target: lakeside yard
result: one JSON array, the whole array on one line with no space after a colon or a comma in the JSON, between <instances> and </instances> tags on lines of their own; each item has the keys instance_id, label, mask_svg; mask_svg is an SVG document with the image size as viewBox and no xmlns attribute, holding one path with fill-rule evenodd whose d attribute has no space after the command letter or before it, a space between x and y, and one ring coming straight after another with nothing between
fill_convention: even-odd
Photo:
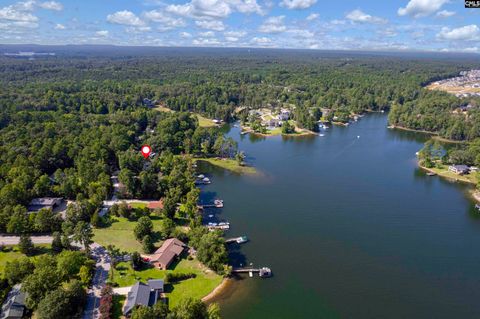
<instances>
[{"instance_id":1,"label":"lakeside yard","mask_svg":"<svg viewBox=\"0 0 480 319\"><path fill-rule=\"evenodd\" d=\"M180 299L192 297L191 298L200 299L207 295L217 287L221 282L223 278L219 275L204 266L196 259L191 260L181 259L180 261L172 265L170 270L161 270L151 267L136 271L132 268L130 263L126 262L119 263L114 273L114 277L113 282L120 287L125 287L133 285L137 281L145 282L150 279L163 279L167 273L194 273L197 277L179 281L176 283L164 285L166 294L169 299L169 304L170 308L176 307Z\"/></svg>"},{"instance_id":2,"label":"lakeside yard","mask_svg":"<svg viewBox=\"0 0 480 319\"><path fill-rule=\"evenodd\" d=\"M478 180L477 174L473 173L468 174L464 175L459 175L455 173L448 170L448 165L439 164L438 163L436 167L430 168L425 167L419 164L419 166L423 169L427 171L433 172L442 177L448 178L457 181L459 181L475 185L477 185L479 181Z\"/></svg>"},{"instance_id":3,"label":"lakeside yard","mask_svg":"<svg viewBox=\"0 0 480 319\"><path fill-rule=\"evenodd\" d=\"M135 239L133 230L137 222L121 217L111 216L111 224L106 227L94 229L94 236L93 240L101 245L106 246L110 244L115 246L121 250L127 252L142 251L142 244ZM156 215L152 214L150 216L152 221L154 233L162 230L163 219ZM133 207L141 207L147 205L143 203L129 203ZM155 244L159 244L158 240Z\"/></svg>"},{"instance_id":4,"label":"lakeside yard","mask_svg":"<svg viewBox=\"0 0 480 319\"><path fill-rule=\"evenodd\" d=\"M211 158L203 157L201 158L195 158L194 160L196 161L207 162L212 165L217 166L230 171L241 174L256 174L258 173L256 169L254 167L250 166L241 166L236 160L232 159L225 159Z\"/></svg>"}]
</instances>

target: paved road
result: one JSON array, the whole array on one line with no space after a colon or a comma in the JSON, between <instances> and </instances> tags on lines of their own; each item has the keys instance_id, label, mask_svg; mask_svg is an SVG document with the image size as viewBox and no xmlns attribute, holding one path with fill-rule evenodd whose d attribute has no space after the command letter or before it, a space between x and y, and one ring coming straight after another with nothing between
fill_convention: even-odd
<instances>
[{"instance_id":1,"label":"paved road","mask_svg":"<svg viewBox=\"0 0 480 319\"><path fill-rule=\"evenodd\" d=\"M92 281L92 287L88 291L87 303L83 317L83 319L94 319L99 318L100 314L99 315L100 298L101 290L105 285L108 278L108 274L111 266L111 262L110 257L108 253L104 247L94 242L90 247L92 256L96 262L96 267L94 277Z\"/></svg>"},{"instance_id":2,"label":"paved road","mask_svg":"<svg viewBox=\"0 0 480 319\"><path fill-rule=\"evenodd\" d=\"M15 245L19 243L20 236L6 236L0 235L0 243L4 245ZM32 242L35 244L47 244L52 242L54 237L50 236L31 236Z\"/></svg>"}]
</instances>

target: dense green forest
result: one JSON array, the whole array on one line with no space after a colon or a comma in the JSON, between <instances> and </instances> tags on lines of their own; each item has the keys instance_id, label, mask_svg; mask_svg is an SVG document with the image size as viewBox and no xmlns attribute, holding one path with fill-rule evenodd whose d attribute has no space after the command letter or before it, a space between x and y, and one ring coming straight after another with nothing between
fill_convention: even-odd
<instances>
[{"instance_id":1,"label":"dense green forest","mask_svg":"<svg viewBox=\"0 0 480 319\"><path fill-rule=\"evenodd\" d=\"M168 235L180 238L197 250L198 260L221 275L228 275L226 243L219 232L208 232L197 213L199 191L195 184L195 173L192 156L213 156L245 158L231 138L225 138L219 129L200 127L196 114L227 121L245 118L251 109L288 107L300 127L312 129L320 118L345 122L353 115L370 111L389 111L390 124L414 129L432 131L450 139L471 140L480 137L479 99L459 99L447 94L422 88L429 82L454 75L463 70L479 67L477 61L461 57L399 56L384 54L259 50L116 49L72 48L70 54L65 48L51 47L43 50L58 50L57 55L31 59L0 56L0 233L21 234L20 250L28 255L35 251L28 233L53 233L52 254L33 261L26 259L7 265L7 275L0 279L2 296L14 284L22 282L29 295L28 306L40 318L72 316L80 312L85 300L84 289L91 280L93 264L86 254L73 251L72 240L82 244L87 252L93 236L92 229L109 223L108 216L100 219L99 212L105 199L110 199L113 191L112 176L117 176L122 187L117 195L126 199L163 199L164 208L156 212L169 228ZM129 208L124 203L113 206L111 214L136 222L135 237L143 243L145 253L153 250L152 225L148 209ZM62 197L72 201L63 219L48 210L28 214L27 207L31 199L46 196ZM477 141L448 154L450 160L480 165ZM187 300L172 312L191 312L194 307L199 311L198 318L218 318L207 314L207 308L198 301ZM155 154L146 161L139 151L142 144L149 144ZM190 225L189 233L175 231L175 225ZM454 112L460 105L474 105L466 112ZM50 313L59 299L64 301L56 314ZM67 262L71 264L69 273L61 274L62 268ZM156 109L157 104L177 112L162 112ZM160 307L156 310L164 317L169 310ZM52 283L49 287L40 286L41 281ZM152 310L139 308L137 313L146 312ZM287 133L295 128L286 126Z\"/></svg>"},{"instance_id":2,"label":"dense green forest","mask_svg":"<svg viewBox=\"0 0 480 319\"><path fill-rule=\"evenodd\" d=\"M110 175L120 169L120 179L126 186L125 197L153 198L167 194L170 188L179 188L177 198L188 193L188 186L175 185L179 173L171 168L172 155L214 152L213 147L219 133L212 129L199 128L195 118L183 112L195 112L228 121L241 116L234 110L287 105L295 105L294 117L306 127L319 118L318 109L331 109L330 116L347 119L350 114L391 109L389 116L391 124L434 132L451 139L472 139L480 136L480 112L476 106L466 113L452 114L453 109L468 103L479 105L478 99L459 99L446 93L422 89L424 85L434 80L455 75L460 71L476 67L475 61L453 59L405 58L383 55L376 56L348 54L341 55L283 51L220 51L175 54L171 52L142 54L140 48L136 55L96 54L60 55L30 60L0 56L0 203L5 215L16 205L26 205L32 197L54 195L74 199L80 194L97 204L111 193ZM145 167L137 148L143 143L149 143L159 155L149 167ZM159 112L143 105L146 97L179 112L172 114ZM0 227L4 232L9 220L2 220ZM165 174L176 175L166 179Z\"/></svg>"}]
</instances>

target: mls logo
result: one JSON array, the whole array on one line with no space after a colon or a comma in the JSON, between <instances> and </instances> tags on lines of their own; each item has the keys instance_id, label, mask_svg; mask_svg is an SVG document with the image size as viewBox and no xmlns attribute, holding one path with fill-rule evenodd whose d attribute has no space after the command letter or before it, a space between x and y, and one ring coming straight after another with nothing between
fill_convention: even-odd
<instances>
[{"instance_id":1,"label":"mls logo","mask_svg":"<svg viewBox=\"0 0 480 319\"><path fill-rule=\"evenodd\" d=\"M465 0L465 8L480 8L480 0Z\"/></svg>"}]
</instances>

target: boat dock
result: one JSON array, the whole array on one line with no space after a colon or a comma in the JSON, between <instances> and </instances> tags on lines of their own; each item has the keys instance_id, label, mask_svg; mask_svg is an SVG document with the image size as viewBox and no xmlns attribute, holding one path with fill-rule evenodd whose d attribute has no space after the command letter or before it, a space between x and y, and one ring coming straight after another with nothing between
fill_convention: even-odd
<instances>
[{"instance_id":1,"label":"boat dock","mask_svg":"<svg viewBox=\"0 0 480 319\"><path fill-rule=\"evenodd\" d=\"M261 267L263 268L234 268L232 269L232 273L248 273L250 277L253 277L253 274L258 273L259 277L265 278L270 277L272 276L272 272L270 268L266 267Z\"/></svg>"},{"instance_id":2,"label":"boat dock","mask_svg":"<svg viewBox=\"0 0 480 319\"><path fill-rule=\"evenodd\" d=\"M217 199L215 200L214 200L213 204L198 205L196 206L200 209L211 208L223 208L224 206L224 204L223 200Z\"/></svg>"},{"instance_id":3,"label":"boat dock","mask_svg":"<svg viewBox=\"0 0 480 319\"><path fill-rule=\"evenodd\" d=\"M230 229L230 224L227 222L222 222L218 223L209 223L206 225L205 225L210 231L217 230L226 230Z\"/></svg>"},{"instance_id":4,"label":"boat dock","mask_svg":"<svg viewBox=\"0 0 480 319\"><path fill-rule=\"evenodd\" d=\"M248 241L248 238L245 236L240 236L242 237L229 238L224 241L228 244L229 243L235 243L240 244L244 243Z\"/></svg>"}]
</instances>

